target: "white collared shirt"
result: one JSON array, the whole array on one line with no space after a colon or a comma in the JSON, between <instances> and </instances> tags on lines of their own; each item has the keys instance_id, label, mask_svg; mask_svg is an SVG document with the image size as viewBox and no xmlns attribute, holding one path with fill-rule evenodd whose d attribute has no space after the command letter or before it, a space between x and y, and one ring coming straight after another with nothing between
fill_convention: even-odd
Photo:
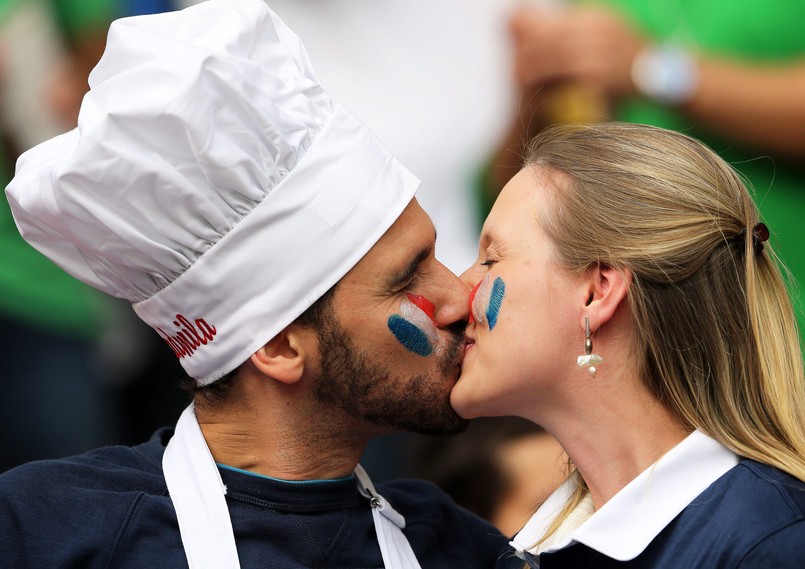
<instances>
[{"instance_id":1,"label":"white collared shirt","mask_svg":"<svg viewBox=\"0 0 805 569\"><path fill-rule=\"evenodd\" d=\"M627 561L639 556L659 533L702 492L739 462L738 456L718 442L699 431L695 431L628 484L599 509L588 517L590 503L582 502L576 511L577 515L561 528L561 535L544 543L538 548L534 545L542 536L568 500L574 490L574 481L570 479L560 486L546 501L510 543L520 557L524 550L534 554L562 549L576 543L581 543L615 560Z\"/></svg>"}]
</instances>

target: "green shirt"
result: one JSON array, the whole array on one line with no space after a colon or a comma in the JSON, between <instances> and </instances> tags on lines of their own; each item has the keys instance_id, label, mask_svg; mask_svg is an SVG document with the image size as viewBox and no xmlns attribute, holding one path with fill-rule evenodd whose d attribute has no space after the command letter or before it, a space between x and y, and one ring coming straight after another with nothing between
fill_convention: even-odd
<instances>
[{"instance_id":1,"label":"green shirt","mask_svg":"<svg viewBox=\"0 0 805 569\"><path fill-rule=\"evenodd\" d=\"M658 42L669 41L688 47L693 51L722 56L748 62L793 62L805 58L805 0L748 0L742 3L731 0L610 0L605 3L617 8L645 33ZM681 112L636 97L626 101L615 111L617 120L655 125L683 131L705 142L746 177L754 188L755 198L762 215L772 234L772 244L796 280L792 293L799 322L801 338L805 337L805 162L766 155L756 149L746 148L735 142L694 126Z\"/></svg>"}]
</instances>

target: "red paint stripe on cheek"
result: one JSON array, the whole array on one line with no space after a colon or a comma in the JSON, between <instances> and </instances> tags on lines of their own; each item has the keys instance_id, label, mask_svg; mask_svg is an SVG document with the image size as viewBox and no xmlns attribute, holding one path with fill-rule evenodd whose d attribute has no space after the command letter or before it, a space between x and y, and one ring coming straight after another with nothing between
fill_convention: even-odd
<instances>
[{"instance_id":1,"label":"red paint stripe on cheek","mask_svg":"<svg viewBox=\"0 0 805 569\"><path fill-rule=\"evenodd\" d=\"M438 324L435 318L435 305L425 297L421 295L411 294L410 293L406 295L410 301L419 308L432 320L434 324L438 326Z\"/></svg>"},{"instance_id":2,"label":"red paint stripe on cheek","mask_svg":"<svg viewBox=\"0 0 805 569\"><path fill-rule=\"evenodd\" d=\"M479 281L472 289L469 298L469 323L474 323L473 311L472 306L473 308L473 302L482 282L483 281Z\"/></svg>"}]
</instances>

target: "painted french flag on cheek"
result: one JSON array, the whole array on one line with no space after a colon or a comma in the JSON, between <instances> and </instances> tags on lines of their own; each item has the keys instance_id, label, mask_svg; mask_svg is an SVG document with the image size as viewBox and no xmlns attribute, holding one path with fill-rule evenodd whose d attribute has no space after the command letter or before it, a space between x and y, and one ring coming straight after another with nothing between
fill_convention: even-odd
<instances>
[{"instance_id":1,"label":"painted french flag on cheek","mask_svg":"<svg viewBox=\"0 0 805 569\"><path fill-rule=\"evenodd\" d=\"M493 282L489 273L471 290L470 301L470 322L476 321L480 324L487 324L490 330L494 328L497 322L500 309L505 293L505 282L498 276Z\"/></svg>"},{"instance_id":2,"label":"painted french flag on cheek","mask_svg":"<svg viewBox=\"0 0 805 569\"><path fill-rule=\"evenodd\" d=\"M400 308L400 313L390 316L387 323L388 327L400 343L410 351L422 356L428 356L441 350L443 341L438 333L438 327L435 317L435 305L422 295L408 294L406 298L401 301Z\"/></svg>"}]
</instances>

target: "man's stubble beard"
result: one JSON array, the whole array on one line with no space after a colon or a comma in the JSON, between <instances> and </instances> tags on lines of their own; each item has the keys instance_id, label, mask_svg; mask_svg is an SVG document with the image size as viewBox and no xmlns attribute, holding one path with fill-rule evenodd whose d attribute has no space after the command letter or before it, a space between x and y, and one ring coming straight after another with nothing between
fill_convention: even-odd
<instances>
[{"instance_id":1,"label":"man's stubble beard","mask_svg":"<svg viewBox=\"0 0 805 569\"><path fill-rule=\"evenodd\" d=\"M438 368L430 374L406 375L404 368L394 375L386 365L372 362L367 353L359 350L332 313L318 322L318 336L321 373L315 384L315 397L320 403L337 406L353 417L393 431L403 431L424 434L455 434L467 429L468 421L457 415L450 405L449 396L460 366L460 356L464 347L463 333L451 331L449 340L440 354L429 356L438 358Z\"/></svg>"}]
</instances>

